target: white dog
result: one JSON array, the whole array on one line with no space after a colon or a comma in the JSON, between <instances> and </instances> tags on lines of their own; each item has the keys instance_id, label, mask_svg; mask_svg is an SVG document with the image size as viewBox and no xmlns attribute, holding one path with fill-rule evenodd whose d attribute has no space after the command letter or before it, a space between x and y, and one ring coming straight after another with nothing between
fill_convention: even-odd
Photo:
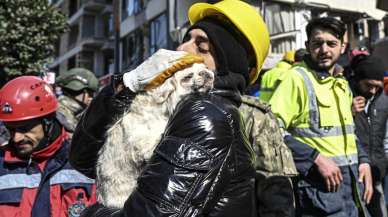
<instances>
[{"instance_id":1,"label":"white dog","mask_svg":"<svg viewBox=\"0 0 388 217\"><path fill-rule=\"evenodd\" d=\"M152 155L155 148L158 144L165 129L169 117L173 112L177 104L185 95L195 92L204 92L208 91L213 87L214 75L212 71L208 70L204 64L200 63L194 63L194 64L176 72L162 84L153 89L138 94L133 101L129 109L117 123L116 123L108 130L106 142L100 151L97 166L97 201L105 205L112 207L123 207L124 203L135 187L137 183L137 179L142 171L142 169Z\"/></svg>"}]
</instances>

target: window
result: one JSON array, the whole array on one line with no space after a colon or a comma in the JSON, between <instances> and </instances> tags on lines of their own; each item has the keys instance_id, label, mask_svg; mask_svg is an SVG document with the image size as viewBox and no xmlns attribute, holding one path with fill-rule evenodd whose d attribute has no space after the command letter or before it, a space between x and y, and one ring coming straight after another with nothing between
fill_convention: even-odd
<instances>
[{"instance_id":1,"label":"window","mask_svg":"<svg viewBox=\"0 0 388 217\"><path fill-rule=\"evenodd\" d=\"M105 37L109 37L113 35L113 14L105 14L103 20L104 18L104 35Z\"/></svg>"},{"instance_id":2,"label":"window","mask_svg":"<svg viewBox=\"0 0 388 217\"><path fill-rule=\"evenodd\" d=\"M126 69L131 69L135 67L143 61L143 49L144 45L143 40L143 32L141 29L137 29L123 38L122 41L122 54L123 62L122 60L123 67L121 68Z\"/></svg>"},{"instance_id":3,"label":"window","mask_svg":"<svg viewBox=\"0 0 388 217\"><path fill-rule=\"evenodd\" d=\"M109 74L113 74L114 72L114 60L113 55L109 54L105 54L104 57L104 68L103 75Z\"/></svg>"},{"instance_id":4,"label":"window","mask_svg":"<svg viewBox=\"0 0 388 217\"><path fill-rule=\"evenodd\" d=\"M79 29L79 25L75 25L70 27L69 37L68 48L69 50L73 48L76 44L78 40Z\"/></svg>"},{"instance_id":5,"label":"window","mask_svg":"<svg viewBox=\"0 0 388 217\"><path fill-rule=\"evenodd\" d=\"M83 17L82 38L90 38L95 36L95 17L90 15L84 15Z\"/></svg>"},{"instance_id":6,"label":"window","mask_svg":"<svg viewBox=\"0 0 388 217\"><path fill-rule=\"evenodd\" d=\"M68 16L69 18L74 14L76 13L79 7L79 3L78 0L70 0L69 3L69 7L68 12L69 10L69 16Z\"/></svg>"},{"instance_id":7,"label":"window","mask_svg":"<svg viewBox=\"0 0 388 217\"><path fill-rule=\"evenodd\" d=\"M152 54L161 48L167 48L168 44L167 22L167 15L164 13L155 19L150 22L150 40L149 53Z\"/></svg>"},{"instance_id":8,"label":"window","mask_svg":"<svg viewBox=\"0 0 388 217\"><path fill-rule=\"evenodd\" d=\"M265 14L264 18L271 36L271 45L272 53L283 53L294 48L295 47L297 30L296 31L295 18L295 13L293 9L289 5L274 3L265 3Z\"/></svg>"},{"instance_id":9,"label":"window","mask_svg":"<svg viewBox=\"0 0 388 217\"><path fill-rule=\"evenodd\" d=\"M124 19L130 16L136 15L145 9L145 5L144 0L123 0L122 3L122 19Z\"/></svg>"},{"instance_id":10,"label":"window","mask_svg":"<svg viewBox=\"0 0 388 217\"><path fill-rule=\"evenodd\" d=\"M354 34L357 36L364 36L365 32L365 30L364 32L365 28L363 20L360 20L356 22L354 26Z\"/></svg>"},{"instance_id":11,"label":"window","mask_svg":"<svg viewBox=\"0 0 388 217\"><path fill-rule=\"evenodd\" d=\"M79 56L78 64L79 66L87 69L93 71L94 65L94 52L90 51L83 51L79 54L78 58Z\"/></svg>"},{"instance_id":12,"label":"window","mask_svg":"<svg viewBox=\"0 0 388 217\"><path fill-rule=\"evenodd\" d=\"M69 70L76 67L75 56L74 56L70 58L69 57L67 69Z\"/></svg>"},{"instance_id":13,"label":"window","mask_svg":"<svg viewBox=\"0 0 388 217\"><path fill-rule=\"evenodd\" d=\"M369 35L370 39L370 43L372 43L372 44L379 40L379 39L383 37L382 31L380 31L379 21L374 20L370 20L368 21Z\"/></svg>"}]
</instances>

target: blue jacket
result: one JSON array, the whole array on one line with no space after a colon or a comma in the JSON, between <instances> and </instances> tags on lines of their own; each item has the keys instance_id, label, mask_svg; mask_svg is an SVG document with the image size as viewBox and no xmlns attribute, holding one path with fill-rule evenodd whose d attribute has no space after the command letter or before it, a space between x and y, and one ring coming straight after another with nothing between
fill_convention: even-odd
<instances>
[{"instance_id":1,"label":"blue jacket","mask_svg":"<svg viewBox=\"0 0 388 217\"><path fill-rule=\"evenodd\" d=\"M45 148L37 152L33 153L33 157L28 161L19 158L12 153L12 147L7 146L0 149L0 217L14 216L27 217L49 217L53 216L58 217L71 217L76 216L88 205L95 203L95 187L94 180L86 177L75 170L71 167L68 161L68 155L69 143L66 132L62 129L62 133L55 141Z\"/></svg>"}]
</instances>

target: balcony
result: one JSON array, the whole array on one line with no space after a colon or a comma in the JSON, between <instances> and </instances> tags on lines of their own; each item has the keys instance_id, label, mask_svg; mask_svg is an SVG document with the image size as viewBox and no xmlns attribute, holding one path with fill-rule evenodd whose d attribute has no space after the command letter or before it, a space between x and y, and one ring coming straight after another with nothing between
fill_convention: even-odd
<instances>
[{"instance_id":1,"label":"balcony","mask_svg":"<svg viewBox=\"0 0 388 217\"><path fill-rule=\"evenodd\" d=\"M89 11L100 12L104 10L106 6L107 6L111 5L104 0L82 0L81 3L81 4L84 8L84 9Z\"/></svg>"}]
</instances>

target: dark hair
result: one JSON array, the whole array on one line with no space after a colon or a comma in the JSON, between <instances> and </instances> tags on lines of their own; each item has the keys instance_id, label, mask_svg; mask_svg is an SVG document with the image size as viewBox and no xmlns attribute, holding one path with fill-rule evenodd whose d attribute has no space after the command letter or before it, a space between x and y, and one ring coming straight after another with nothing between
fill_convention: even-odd
<instances>
[{"instance_id":1,"label":"dark hair","mask_svg":"<svg viewBox=\"0 0 388 217\"><path fill-rule=\"evenodd\" d=\"M308 41L314 29L322 29L328 31L336 37L342 41L346 30L345 24L341 21L337 19L330 17L326 17L322 18L316 18L311 20L306 27L306 30Z\"/></svg>"},{"instance_id":2,"label":"dark hair","mask_svg":"<svg viewBox=\"0 0 388 217\"><path fill-rule=\"evenodd\" d=\"M385 68L382 60L377 57L370 56L364 55L359 55L357 59L353 59L355 60L351 66L354 73L354 79L357 81L368 79L383 81L384 77Z\"/></svg>"},{"instance_id":3,"label":"dark hair","mask_svg":"<svg viewBox=\"0 0 388 217\"><path fill-rule=\"evenodd\" d=\"M308 54L307 50L303 48L301 48L295 51L294 60L296 62L301 62L306 54Z\"/></svg>"}]
</instances>

